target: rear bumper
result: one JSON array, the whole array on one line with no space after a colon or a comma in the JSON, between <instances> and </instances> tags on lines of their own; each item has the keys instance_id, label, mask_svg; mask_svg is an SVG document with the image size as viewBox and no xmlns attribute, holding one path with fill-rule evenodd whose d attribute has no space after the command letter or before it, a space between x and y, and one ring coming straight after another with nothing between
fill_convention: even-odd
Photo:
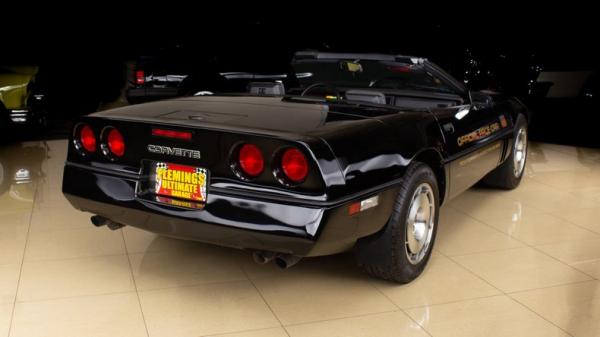
<instances>
[{"instance_id":1,"label":"rear bumper","mask_svg":"<svg viewBox=\"0 0 600 337\"><path fill-rule=\"evenodd\" d=\"M357 201L375 195L379 195L379 206L351 216L348 213L348 207L354 200L326 206L311 205L302 201L294 202L285 202L231 195L220 192L209 192L208 201L203 210L191 210L159 204L136 198L135 191L137 179L67 164L64 171L63 192L72 205L78 209L100 215L119 223L136 227L164 235L242 249L271 251L301 256L311 256L333 254L352 248L357 239L379 231L388 220L398 191L397 187L389 187L383 190L357 197Z\"/></svg>"}]
</instances>

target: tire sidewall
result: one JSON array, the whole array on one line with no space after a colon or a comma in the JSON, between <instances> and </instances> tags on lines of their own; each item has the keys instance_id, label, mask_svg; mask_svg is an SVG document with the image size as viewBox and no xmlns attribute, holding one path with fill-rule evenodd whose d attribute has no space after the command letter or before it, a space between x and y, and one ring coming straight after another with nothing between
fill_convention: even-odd
<instances>
[{"instance_id":1,"label":"tire sidewall","mask_svg":"<svg viewBox=\"0 0 600 337\"><path fill-rule=\"evenodd\" d=\"M431 255L435 241L438 228L440 210L439 209L439 191L434 173L426 165L418 164L418 168L415 170L414 174L405 181L406 193L399 193L396 203L397 207L388 225L394 232L395 238L394 252L396 257L395 262L396 266L402 269L402 274L407 276L411 280L417 277L424 269ZM423 183L428 183L432 189L434 197L434 209L435 211L433 223L434 226L431 241L429 245L428 250L422 260L414 265L408 258L406 251L407 227L407 219L411 201L417 187Z\"/></svg>"},{"instance_id":2,"label":"tire sidewall","mask_svg":"<svg viewBox=\"0 0 600 337\"><path fill-rule=\"evenodd\" d=\"M529 151L529 138L528 125L527 121L524 116L521 114L517 117L514 129L513 140L512 144L511 153L507 161L510 163L511 175L514 181L514 186L517 186L520 182L525 173L525 169L527 164L527 159ZM514 175L514 171L515 167L514 165L515 145L519 131L524 127L525 129L527 138L526 145L525 159L523 171L521 173L518 177Z\"/></svg>"},{"instance_id":3,"label":"tire sidewall","mask_svg":"<svg viewBox=\"0 0 600 337\"><path fill-rule=\"evenodd\" d=\"M509 153L504 161L497 167L486 175L481 181L481 183L489 187L511 190L518 187L524 175L527 162L527 154L529 151L529 142L528 125L526 117L522 114L519 114L516 119L512 127L512 131L513 135L512 139L509 143L510 148L508 148ZM518 177L514 175L514 149L517 136L520 129L524 128L527 132L527 149L525 158L524 169Z\"/></svg>"}]
</instances>

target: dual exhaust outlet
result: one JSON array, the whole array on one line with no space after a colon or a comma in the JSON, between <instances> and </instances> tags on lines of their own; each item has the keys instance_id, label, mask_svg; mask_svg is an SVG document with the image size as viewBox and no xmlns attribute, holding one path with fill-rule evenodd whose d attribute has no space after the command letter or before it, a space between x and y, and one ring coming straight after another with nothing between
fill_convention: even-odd
<instances>
[{"instance_id":1,"label":"dual exhaust outlet","mask_svg":"<svg viewBox=\"0 0 600 337\"><path fill-rule=\"evenodd\" d=\"M253 251L253 257L254 261L259 264L266 264L274 260L277 266L282 269L286 269L294 265L300 261L301 257L296 256L289 254L278 253L265 251ZM97 227L107 226L110 230L117 230L125 226L125 225L115 222L107 218L97 215L93 215L91 219L92 224Z\"/></svg>"},{"instance_id":2,"label":"dual exhaust outlet","mask_svg":"<svg viewBox=\"0 0 600 337\"><path fill-rule=\"evenodd\" d=\"M97 215L95 215L91 217L91 221L94 226L99 227L106 226L110 229L113 230L117 230L125 226L125 225L115 222L107 218Z\"/></svg>"},{"instance_id":3,"label":"dual exhaust outlet","mask_svg":"<svg viewBox=\"0 0 600 337\"><path fill-rule=\"evenodd\" d=\"M286 254L264 251L254 251L253 254L253 258L256 263L261 264L266 264L274 260L277 266L282 269L286 269L294 265L300 261L302 257L295 256L290 254Z\"/></svg>"}]
</instances>

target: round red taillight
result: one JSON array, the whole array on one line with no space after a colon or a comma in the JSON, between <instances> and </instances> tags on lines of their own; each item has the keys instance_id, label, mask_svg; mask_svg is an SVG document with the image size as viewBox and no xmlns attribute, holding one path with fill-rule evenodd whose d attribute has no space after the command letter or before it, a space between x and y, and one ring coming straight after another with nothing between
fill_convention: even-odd
<instances>
[{"instance_id":1,"label":"round red taillight","mask_svg":"<svg viewBox=\"0 0 600 337\"><path fill-rule=\"evenodd\" d=\"M106 140L109 149L111 154L118 157L122 157L125 152L125 145L123 137L119 131L115 128L111 128L108 133Z\"/></svg>"},{"instance_id":2,"label":"round red taillight","mask_svg":"<svg viewBox=\"0 0 600 337\"><path fill-rule=\"evenodd\" d=\"M301 151L295 148L287 148L284 152L281 158L281 168L286 178L287 178L294 183L299 183L303 181L306 177L308 173L308 163L305 157Z\"/></svg>"},{"instance_id":3,"label":"round red taillight","mask_svg":"<svg viewBox=\"0 0 600 337\"><path fill-rule=\"evenodd\" d=\"M255 145L251 144L245 144L239 148L239 153L238 158L239 166L243 173L250 177L255 177L259 175L263 172L264 166L264 159L262 153L259 148Z\"/></svg>"},{"instance_id":4,"label":"round red taillight","mask_svg":"<svg viewBox=\"0 0 600 337\"><path fill-rule=\"evenodd\" d=\"M97 143L95 135L93 130L89 125L85 125L80 128L79 137L79 141L81 145L82 148L86 151L92 153L96 151L96 143Z\"/></svg>"}]
</instances>

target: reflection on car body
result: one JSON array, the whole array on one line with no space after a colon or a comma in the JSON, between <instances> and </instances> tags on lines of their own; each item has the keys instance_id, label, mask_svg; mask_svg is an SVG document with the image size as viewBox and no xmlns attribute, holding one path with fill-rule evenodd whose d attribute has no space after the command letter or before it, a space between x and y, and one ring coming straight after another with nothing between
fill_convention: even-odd
<instances>
[{"instance_id":1,"label":"reflection on car body","mask_svg":"<svg viewBox=\"0 0 600 337\"><path fill-rule=\"evenodd\" d=\"M63 193L77 209L94 213L93 224L118 228L129 225L170 236L250 250L258 262L274 261L283 268L292 265L301 257L333 254L354 249L360 266L372 276L408 283L422 272L430 256L435 239L440 205L479 181L506 189L517 187L523 174L527 151L527 127L528 111L518 100L500 94L468 91L464 85L424 58L399 55L322 53L309 51L296 53L292 63L293 73L306 75L287 79L284 97L272 94L284 87L283 83L252 82L247 93L187 97L108 110L79 119L73 130L64 171ZM195 187L180 178L195 172L207 174ZM198 156L184 155L185 150L198 151ZM191 191L207 191L201 199ZM165 166L171 178L164 179Z\"/></svg>"}]
</instances>

